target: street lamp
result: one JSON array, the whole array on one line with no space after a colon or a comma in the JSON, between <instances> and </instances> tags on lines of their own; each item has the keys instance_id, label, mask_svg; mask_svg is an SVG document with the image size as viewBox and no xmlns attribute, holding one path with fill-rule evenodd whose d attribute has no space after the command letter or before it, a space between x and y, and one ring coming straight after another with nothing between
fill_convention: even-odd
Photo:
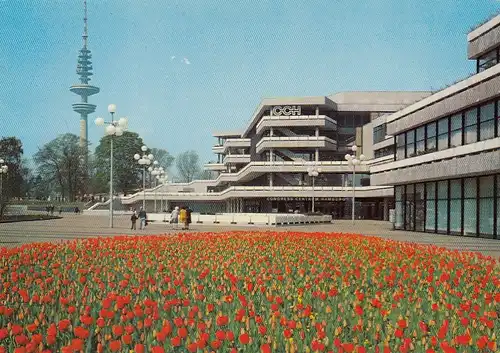
<instances>
[{"instance_id":1,"label":"street lamp","mask_svg":"<svg viewBox=\"0 0 500 353\"><path fill-rule=\"evenodd\" d=\"M111 121L107 122L101 117L95 118L95 124L98 126L105 126L105 134L110 137L110 218L109 222L110 228L113 228L113 146L114 136L122 136L124 131L127 130L128 124L127 118L123 117L116 121L114 119L114 115L116 112L116 105L111 103L108 107L108 111L111 116Z\"/></svg>"},{"instance_id":2,"label":"street lamp","mask_svg":"<svg viewBox=\"0 0 500 353\"><path fill-rule=\"evenodd\" d=\"M365 159L365 157L362 153L359 158L356 158L356 154L358 147L355 145L351 146L351 148L353 155L349 154L345 154L345 159L346 159L350 168L352 168L352 222L354 225L355 221L355 184L356 166L361 165Z\"/></svg>"},{"instance_id":3,"label":"street lamp","mask_svg":"<svg viewBox=\"0 0 500 353\"><path fill-rule=\"evenodd\" d=\"M158 167L160 168L155 168L154 175L156 176L155 189L155 212L157 212L156 209L157 189L158 182L160 182L163 186L165 179L164 177L165 173L163 167ZM163 207L163 194L161 195L160 204L160 208L162 211Z\"/></svg>"},{"instance_id":4,"label":"street lamp","mask_svg":"<svg viewBox=\"0 0 500 353\"><path fill-rule=\"evenodd\" d=\"M4 165L5 161L2 159L0 159L0 200L3 200L3 174L7 174L8 170L8 167L5 163Z\"/></svg>"},{"instance_id":5,"label":"street lamp","mask_svg":"<svg viewBox=\"0 0 500 353\"><path fill-rule=\"evenodd\" d=\"M144 212L146 209L146 203L145 205L146 197L146 189L145 185L146 175L146 167L150 165L152 162L154 158L153 154L146 155L147 150L148 152L148 147L144 145L141 148L143 155L137 154L134 155L134 159L143 167L143 206Z\"/></svg>"},{"instance_id":6,"label":"street lamp","mask_svg":"<svg viewBox=\"0 0 500 353\"><path fill-rule=\"evenodd\" d=\"M319 173L321 173L321 168L318 167L314 165L315 166L310 167L307 169L309 177L313 178L312 179L312 211L314 214L315 210L315 185L315 178L318 177Z\"/></svg>"}]
</instances>

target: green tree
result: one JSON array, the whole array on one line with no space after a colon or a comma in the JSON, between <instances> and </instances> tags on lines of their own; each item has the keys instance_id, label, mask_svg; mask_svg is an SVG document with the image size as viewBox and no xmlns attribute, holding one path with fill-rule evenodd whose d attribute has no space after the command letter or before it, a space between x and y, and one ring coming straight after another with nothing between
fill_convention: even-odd
<instances>
[{"instance_id":1,"label":"green tree","mask_svg":"<svg viewBox=\"0 0 500 353\"><path fill-rule=\"evenodd\" d=\"M139 166L133 157L137 153L141 154L141 148L144 142L137 133L125 131L121 137L113 137L113 182L114 190L117 192L127 193L138 188L142 179ZM97 147L94 156L92 178L91 184L95 190L101 185L105 191L109 190L110 160L111 136L104 136Z\"/></svg>"},{"instance_id":2,"label":"green tree","mask_svg":"<svg viewBox=\"0 0 500 353\"><path fill-rule=\"evenodd\" d=\"M86 173L85 158L86 150L79 146L79 137L73 134L68 133L59 136L55 139L44 145L34 156L34 160L37 165L39 174L44 182L55 186L63 197L67 197L70 201L74 201L76 196L83 193Z\"/></svg>"},{"instance_id":3,"label":"green tree","mask_svg":"<svg viewBox=\"0 0 500 353\"><path fill-rule=\"evenodd\" d=\"M196 151L190 150L182 153L177 157L176 162L177 171L178 171L180 179L184 182L191 182L194 178L196 176L201 172L201 169L199 160L199 156Z\"/></svg>"},{"instance_id":4,"label":"green tree","mask_svg":"<svg viewBox=\"0 0 500 353\"><path fill-rule=\"evenodd\" d=\"M0 218L2 217L9 200L15 197L22 197L23 172L22 169L22 157L23 153L22 142L18 139L14 137L5 137L0 140L0 159L4 159L4 164L8 166L8 171L6 174L2 174L2 188L0 196Z\"/></svg>"}]
</instances>

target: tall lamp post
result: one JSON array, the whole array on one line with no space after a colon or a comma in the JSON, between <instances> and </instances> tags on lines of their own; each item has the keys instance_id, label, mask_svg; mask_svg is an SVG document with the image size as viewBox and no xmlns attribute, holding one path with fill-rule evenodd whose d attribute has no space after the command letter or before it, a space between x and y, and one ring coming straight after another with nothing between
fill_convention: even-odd
<instances>
[{"instance_id":1,"label":"tall lamp post","mask_svg":"<svg viewBox=\"0 0 500 353\"><path fill-rule=\"evenodd\" d=\"M321 168L320 168L316 166L312 166L307 169L309 177L313 178L312 179L312 211L314 214L315 210L315 178L318 177L319 173L321 173Z\"/></svg>"},{"instance_id":2,"label":"tall lamp post","mask_svg":"<svg viewBox=\"0 0 500 353\"><path fill-rule=\"evenodd\" d=\"M164 185L165 177L164 178L165 173L163 167L159 167L156 171L156 186L158 185L158 181L161 185ZM162 193L160 200L160 210L163 210L163 195ZM157 194L156 196L157 188L155 188L155 201L156 203ZM155 213L156 211L156 204L155 206Z\"/></svg>"},{"instance_id":3,"label":"tall lamp post","mask_svg":"<svg viewBox=\"0 0 500 353\"><path fill-rule=\"evenodd\" d=\"M154 158L153 154L145 155L146 151L147 153L148 147L144 145L144 146L140 147L143 154L142 158L140 154L136 154L135 153L134 158L138 163L140 165L143 167L143 209L146 210L146 188L145 184L146 176L146 167L150 165L152 162Z\"/></svg>"},{"instance_id":4,"label":"tall lamp post","mask_svg":"<svg viewBox=\"0 0 500 353\"><path fill-rule=\"evenodd\" d=\"M110 228L113 228L113 142L115 136L122 136L125 129L127 129L128 122L127 118L123 117L116 121L114 119L114 115L116 112L116 105L111 103L108 107L108 111L111 116L111 121L107 122L101 117L98 117L95 121L96 126L105 126L105 134L110 137L110 190L109 194L110 200L110 217L109 222Z\"/></svg>"},{"instance_id":5,"label":"tall lamp post","mask_svg":"<svg viewBox=\"0 0 500 353\"><path fill-rule=\"evenodd\" d=\"M3 200L3 174L7 174L8 170L8 167L5 163L4 165L5 161L2 159L0 159L0 201Z\"/></svg>"},{"instance_id":6,"label":"tall lamp post","mask_svg":"<svg viewBox=\"0 0 500 353\"><path fill-rule=\"evenodd\" d=\"M347 154L346 153L345 158L347 161L349 166L352 170L352 222L354 225L355 221L355 184L356 166L361 165L365 159L365 155L361 154L358 159L356 154L358 147L354 145L350 147L353 154Z\"/></svg>"}]
</instances>

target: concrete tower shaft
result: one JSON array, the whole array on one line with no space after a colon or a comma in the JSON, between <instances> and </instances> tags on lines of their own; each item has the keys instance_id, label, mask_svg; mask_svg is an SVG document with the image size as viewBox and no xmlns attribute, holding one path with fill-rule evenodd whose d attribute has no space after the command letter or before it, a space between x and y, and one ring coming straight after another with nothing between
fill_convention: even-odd
<instances>
[{"instance_id":1,"label":"concrete tower shaft","mask_svg":"<svg viewBox=\"0 0 500 353\"><path fill-rule=\"evenodd\" d=\"M79 52L76 72L79 76L80 83L71 86L70 91L80 96L81 97L81 101L72 105L73 110L79 114L80 114L80 147L88 147L88 115L96 111L96 105L88 103L88 97L95 94L99 93L100 89L95 86L89 85L90 77L93 75L92 70L91 51L87 48L88 40L87 6L87 1L84 0L84 31L82 36L83 40L83 47Z\"/></svg>"}]
</instances>

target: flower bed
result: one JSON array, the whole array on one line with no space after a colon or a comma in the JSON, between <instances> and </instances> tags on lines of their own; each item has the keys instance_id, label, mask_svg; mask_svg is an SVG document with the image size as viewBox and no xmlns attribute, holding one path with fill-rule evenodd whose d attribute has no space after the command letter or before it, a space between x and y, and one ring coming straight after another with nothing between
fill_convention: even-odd
<instances>
[{"instance_id":1,"label":"flower bed","mask_svg":"<svg viewBox=\"0 0 500 353\"><path fill-rule=\"evenodd\" d=\"M499 331L500 274L498 260L479 255L355 235L264 232L228 232L219 234L205 233L164 236L119 237L81 240L58 244L33 244L11 249L1 248L0 316L0 352L262 352L497 352L495 332Z\"/></svg>"}]
</instances>

